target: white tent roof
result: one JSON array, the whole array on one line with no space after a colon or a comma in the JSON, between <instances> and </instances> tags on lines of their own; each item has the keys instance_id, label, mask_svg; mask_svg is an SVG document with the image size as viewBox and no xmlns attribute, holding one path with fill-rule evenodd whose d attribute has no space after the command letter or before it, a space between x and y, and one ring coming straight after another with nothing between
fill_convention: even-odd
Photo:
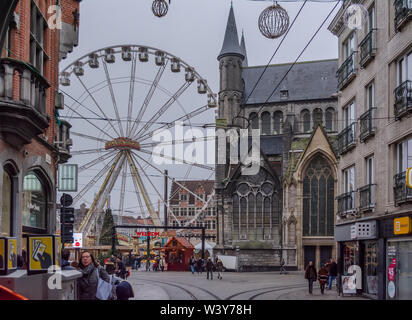
<instances>
[{"instance_id":1,"label":"white tent roof","mask_svg":"<svg viewBox=\"0 0 412 320\"><path fill-rule=\"evenodd\" d=\"M213 242L208 243L210 242L205 241L205 249L208 250L213 249L213 247L217 244ZM202 248L202 242L199 242L195 247L196 250L201 250Z\"/></svg>"}]
</instances>

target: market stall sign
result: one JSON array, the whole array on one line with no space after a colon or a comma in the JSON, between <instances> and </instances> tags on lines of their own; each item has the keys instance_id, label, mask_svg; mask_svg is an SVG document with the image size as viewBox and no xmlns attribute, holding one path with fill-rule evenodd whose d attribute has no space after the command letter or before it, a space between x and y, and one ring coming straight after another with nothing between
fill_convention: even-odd
<instances>
[{"instance_id":1,"label":"market stall sign","mask_svg":"<svg viewBox=\"0 0 412 320\"><path fill-rule=\"evenodd\" d=\"M399 235L408 234L412 232L411 224L411 220L410 217L402 217L404 218L400 218L394 219L394 233L395 235Z\"/></svg>"}]
</instances>

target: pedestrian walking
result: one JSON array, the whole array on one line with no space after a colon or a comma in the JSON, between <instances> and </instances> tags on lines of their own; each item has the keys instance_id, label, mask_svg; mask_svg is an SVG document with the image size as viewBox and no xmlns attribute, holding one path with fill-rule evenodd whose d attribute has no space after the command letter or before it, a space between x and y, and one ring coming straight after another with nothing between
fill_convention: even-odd
<instances>
[{"instance_id":1,"label":"pedestrian walking","mask_svg":"<svg viewBox=\"0 0 412 320\"><path fill-rule=\"evenodd\" d=\"M120 277L122 279L126 279L126 275L127 273L124 262L122 261L120 256L118 256L116 260L116 276Z\"/></svg>"},{"instance_id":2,"label":"pedestrian walking","mask_svg":"<svg viewBox=\"0 0 412 320\"><path fill-rule=\"evenodd\" d=\"M328 267L329 274L328 281L328 289L331 290L332 288L332 281L336 280L337 274L337 265L335 261L331 257Z\"/></svg>"},{"instance_id":3,"label":"pedestrian walking","mask_svg":"<svg viewBox=\"0 0 412 320\"><path fill-rule=\"evenodd\" d=\"M326 265L323 265L320 269L318 274L318 278L321 291L321 294L324 294L325 285L327 284L329 276L329 273L327 269Z\"/></svg>"},{"instance_id":4,"label":"pedestrian walking","mask_svg":"<svg viewBox=\"0 0 412 320\"><path fill-rule=\"evenodd\" d=\"M166 264L164 256L162 256L159 261L159 265L162 272L164 272L164 269Z\"/></svg>"},{"instance_id":5,"label":"pedestrian walking","mask_svg":"<svg viewBox=\"0 0 412 320\"><path fill-rule=\"evenodd\" d=\"M196 262L194 257L193 255L190 259L189 264L190 264L190 268L193 275L195 272L195 266Z\"/></svg>"},{"instance_id":6,"label":"pedestrian walking","mask_svg":"<svg viewBox=\"0 0 412 320\"><path fill-rule=\"evenodd\" d=\"M286 268L285 267L285 262L283 258L282 259L280 265L280 274L287 274Z\"/></svg>"},{"instance_id":7,"label":"pedestrian walking","mask_svg":"<svg viewBox=\"0 0 412 320\"><path fill-rule=\"evenodd\" d=\"M203 269L203 262L202 258L199 258L197 262L197 270L198 274L201 273L202 273Z\"/></svg>"},{"instance_id":8,"label":"pedestrian walking","mask_svg":"<svg viewBox=\"0 0 412 320\"><path fill-rule=\"evenodd\" d=\"M82 277L78 279L77 283L78 287L79 300L97 300L96 296L98 284L98 279L100 278L106 282L110 283L110 278L104 268L98 264L92 254L87 251L82 252L78 266L78 271L82 273Z\"/></svg>"},{"instance_id":9,"label":"pedestrian walking","mask_svg":"<svg viewBox=\"0 0 412 320\"><path fill-rule=\"evenodd\" d=\"M216 269L218 273L218 279L222 280L223 264L223 263L221 259L218 259L216 265Z\"/></svg>"},{"instance_id":10,"label":"pedestrian walking","mask_svg":"<svg viewBox=\"0 0 412 320\"><path fill-rule=\"evenodd\" d=\"M207 279L209 279L209 272L211 276L211 280L213 280L213 270L214 266L213 262L210 257L209 257L206 263L206 269L207 275Z\"/></svg>"},{"instance_id":11,"label":"pedestrian walking","mask_svg":"<svg viewBox=\"0 0 412 320\"><path fill-rule=\"evenodd\" d=\"M309 261L309 263L305 270L305 273L304 278L308 280L309 286L309 293L312 294L313 288L313 282L315 282L317 278L317 272L315 266L313 265L313 261Z\"/></svg>"}]
</instances>

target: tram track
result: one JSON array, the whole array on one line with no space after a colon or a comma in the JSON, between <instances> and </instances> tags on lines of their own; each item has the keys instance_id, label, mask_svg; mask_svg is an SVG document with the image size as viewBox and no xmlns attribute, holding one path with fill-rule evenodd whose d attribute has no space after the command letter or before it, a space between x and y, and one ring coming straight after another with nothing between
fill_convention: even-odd
<instances>
[{"instance_id":1,"label":"tram track","mask_svg":"<svg viewBox=\"0 0 412 320\"><path fill-rule=\"evenodd\" d=\"M135 278L136 280L143 281L153 282L165 284L171 286L173 286L180 289L184 291L188 294L194 299L192 300L199 300L192 292L185 288L184 289L181 285L183 284L178 284L171 282L167 282L156 280L144 278ZM191 285L184 285L187 286L192 287L204 292L211 296L217 300L222 300L222 299L213 293L206 289L199 287Z\"/></svg>"},{"instance_id":2,"label":"tram track","mask_svg":"<svg viewBox=\"0 0 412 320\"><path fill-rule=\"evenodd\" d=\"M253 300L257 297L271 292L276 292L286 290L302 288L306 287L306 285L301 284L303 285L293 285L281 287L278 286L274 287L270 287L255 289L239 292L230 296L225 298L225 300L232 300L233 298L244 294L262 290L271 289L266 291L258 293L249 297L248 296L248 300Z\"/></svg>"}]
</instances>

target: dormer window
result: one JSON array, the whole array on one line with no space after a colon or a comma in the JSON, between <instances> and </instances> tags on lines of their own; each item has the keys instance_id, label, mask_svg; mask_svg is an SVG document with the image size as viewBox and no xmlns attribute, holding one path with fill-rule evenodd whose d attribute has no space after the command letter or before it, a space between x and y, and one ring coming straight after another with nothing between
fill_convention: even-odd
<instances>
[{"instance_id":1,"label":"dormer window","mask_svg":"<svg viewBox=\"0 0 412 320\"><path fill-rule=\"evenodd\" d=\"M287 90L281 90L280 93L280 99L285 100L289 98L289 91Z\"/></svg>"},{"instance_id":2,"label":"dormer window","mask_svg":"<svg viewBox=\"0 0 412 320\"><path fill-rule=\"evenodd\" d=\"M187 201L187 194L181 194L180 196L180 200L183 201Z\"/></svg>"}]
</instances>

